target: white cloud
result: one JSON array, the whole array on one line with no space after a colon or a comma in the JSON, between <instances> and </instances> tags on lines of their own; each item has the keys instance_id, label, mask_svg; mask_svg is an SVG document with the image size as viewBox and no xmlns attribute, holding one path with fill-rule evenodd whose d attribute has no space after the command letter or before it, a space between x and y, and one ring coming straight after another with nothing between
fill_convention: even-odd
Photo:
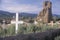
<instances>
[{"instance_id":1,"label":"white cloud","mask_svg":"<svg viewBox=\"0 0 60 40\"><path fill-rule=\"evenodd\" d=\"M39 12L41 7L39 9L38 5L28 4L21 4L15 1L18 1L16 0L2 0L2 4L0 9L7 11L14 12L18 12L16 11L21 12L35 12L35 13Z\"/></svg>"},{"instance_id":2,"label":"white cloud","mask_svg":"<svg viewBox=\"0 0 60 40\"><path fill-rule=\"evenodd\" d=\"M11 12L36 12L40 11L40 8L38 6L34 5L13 5L15 6L12 5L10 6L2 6L3 9Z\"/></svg>"}]
</instances>

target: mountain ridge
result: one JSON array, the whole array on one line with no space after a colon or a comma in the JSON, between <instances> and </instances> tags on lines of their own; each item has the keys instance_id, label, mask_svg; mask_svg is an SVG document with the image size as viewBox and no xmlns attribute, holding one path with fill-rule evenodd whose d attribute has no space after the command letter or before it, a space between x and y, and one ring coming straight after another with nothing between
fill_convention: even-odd
<instances>
[{"instance_id":1,"label":"mountain ridge","mask_svg":"<svg viewBox=\"0 0 60 40\"><path fill-rule=\"evenodd\" d=\"M7 12L9 11L4 11L0 10L0 18L3 17L3 18L6 17L11 17L11 19L14 15L15 17L15 13ZM37 16L37 14L32 13L28 13L22 12L20 14L19 12L19 17L27 17L36 18ZM54 16L60 18L60 15L56 14L53 14L53 18Z\"/></svg>"}]
</instances>

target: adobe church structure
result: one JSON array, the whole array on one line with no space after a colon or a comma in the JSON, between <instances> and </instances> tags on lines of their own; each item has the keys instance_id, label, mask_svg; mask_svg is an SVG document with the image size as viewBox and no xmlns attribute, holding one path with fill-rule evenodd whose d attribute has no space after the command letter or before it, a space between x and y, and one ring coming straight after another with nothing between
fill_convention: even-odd
<instances>
[{"instance_id":1,"label":"adobe church structure","mask_svg":"<svg viewBox=\"0 0 60 40\"><path fill-rule=\"evenodd\" d=\"M42 21L44 23L50 23L51 20L52 22L52 2L48 1L45 1L43 4L43 9L38 15L36 21L39 21L37 22Z\"/></svg>"}]
</instances>

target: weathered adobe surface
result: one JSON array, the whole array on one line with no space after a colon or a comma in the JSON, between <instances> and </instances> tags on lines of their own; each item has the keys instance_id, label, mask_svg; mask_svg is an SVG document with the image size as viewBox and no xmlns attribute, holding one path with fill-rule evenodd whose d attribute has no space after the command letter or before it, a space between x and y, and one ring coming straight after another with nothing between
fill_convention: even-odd
<instances>
[{"instance_id":1,"label":"weathered adobe surface","mask_svg":"<svg viewBox=\"0 0 60 40\"><path fill-rule=\"evenodd\" d=\"M44 23L49 23L53 20L52 15L52 2L48 1L44 1L43 5L43 9L42 10L38 15L36 19L37 22L42 21ZM40 19L41 19L41 20L40 21Z\"/></svg>"},{"instance_id":2,"label":"weathered adobe surface","mask_svg":"<svg viewBox=\"0 0 60 40\"><path fill-rule=\"evenodd\" d=\"M60 29L54 29L56 30L51 30L44 32L37 33L25 34L21 34L14 36L7 37L1 38L0 39L1 40L54 40L54 38L60 35Z\"/></svg>"}]
</instances>

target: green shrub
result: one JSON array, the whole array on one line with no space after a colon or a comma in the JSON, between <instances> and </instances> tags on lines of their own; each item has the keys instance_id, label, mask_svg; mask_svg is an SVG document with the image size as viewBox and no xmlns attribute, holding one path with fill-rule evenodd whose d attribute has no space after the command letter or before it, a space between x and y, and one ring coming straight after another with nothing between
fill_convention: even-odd
<instances>
[{"instance_id":1,"label":"green shrub","mask_svg":"<svg viewBox=\"0 0 60 40\"><path fill-rule=\"evenodd\" d=\"M38 33L36 32L41 32L54 29L58 28L57 24L52 27L48 25L43 24L42 26L37 26L33 24L29 24L28 26L22 25L24 24L19 24L18 30L18 34L23 33L23 34L32 33L36 33L34 32ZM13 24L11 25L9 25L8 28L3 30L4 29L0 28L0 36L8 36L15 35L15 25Z\"/></svg>"},{"instance_id":2,"label":"green shrub","mask_svg":"<svg viewBox=\"0 0 60 40\"><path fill-rule=\"evenodd\" d=\"M19 25L18 29L18 33L25 33L26 31L26 27L23 25Z\"/></svg>"},{"instance_id":3,"label":"green shrub","mask_svg":"<svg viewBox=\"0 0 60 40\"><path fill-rule=\"evenodd\" d=\"M6 35L14 35L15 33L15 26L14 25L10 25L7 29L7 31Z\"/></svg>"}]
</instances>

